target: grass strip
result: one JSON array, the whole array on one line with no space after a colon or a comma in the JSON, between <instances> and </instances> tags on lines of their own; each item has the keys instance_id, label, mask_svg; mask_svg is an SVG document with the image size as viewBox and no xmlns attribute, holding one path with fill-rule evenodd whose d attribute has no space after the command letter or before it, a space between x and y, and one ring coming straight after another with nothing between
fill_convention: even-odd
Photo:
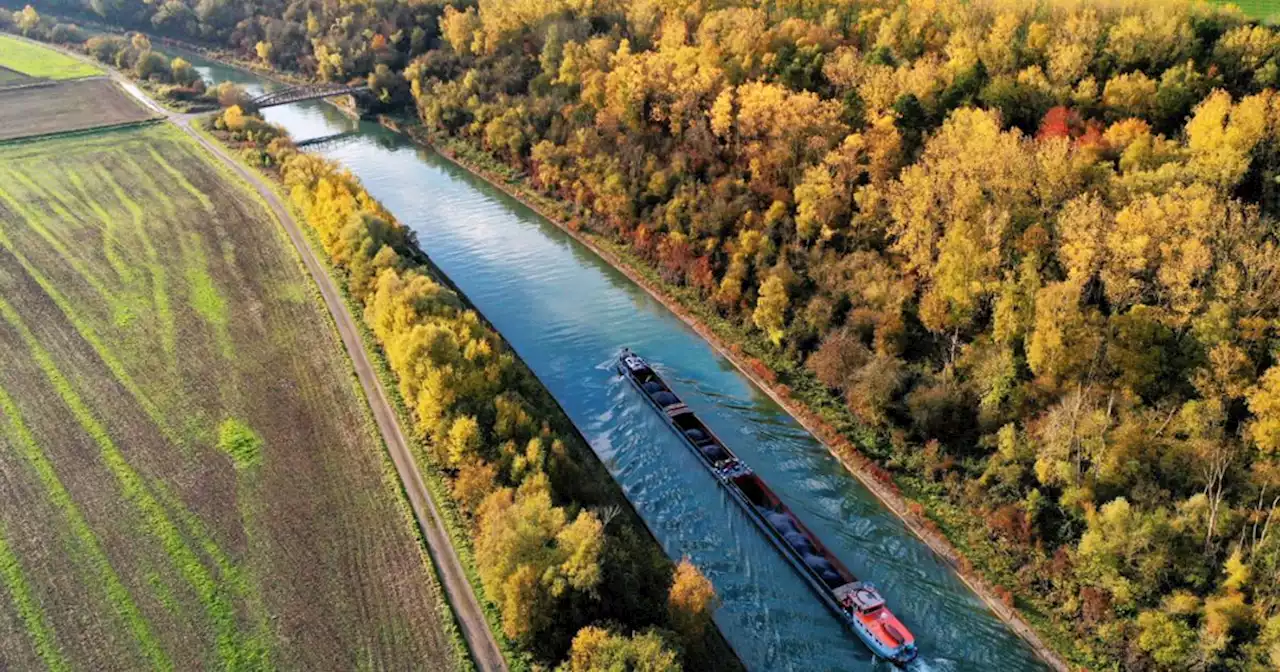
<instances>
[{"instance_id":1,"label":"grass strip","mask_svg":"<svg viewBox=\"0 0 1280 672\"><path fill-rule=\"evenodd\" d=\"M31 431L22 420L15 402L4 388L0 386L0 414L6 418L16 440L18 452L36 475L51 502L63 515L74 539L87 558L96 575L97 582L105 591L109 602L139 645L142 653L154 669L172 670L174 666L108 559L100 543Z\"/></svg>"},{"instance_id":2,"label":"grass strip","mask_svg":"<svg viewBox=\"0 0 1280 672\"><path fill-rule=\"evenodd\" d=\"M31 42L0 34L0 65L31 77L44 78L57 80L81 78L103 74L102 70L88 63Z\"/></svg>"},{"instance_id":3,"label":"grass strip","mask_svg":"<svg viewBox=\"0 0 1280 672\"><path fill-rule=\"evenodd\" d=\"M176 445L182 444L180 440L164 420L163 416L153 402L146 396L121 363L106 346L93 328L89 325L72 309L69 301L17 248L0 227L0 246L10 253L17 260L24 270L50 298L76 330L78 335L86 341L110 371L116 380L142 407L144 411L168 441Z\"/></svg>"},{"instance_id":4,"label":"grass strip","mask_svg":"<svg viewBox=\"0 0 1280 672\"><path fill-rule=\"evenodd\" d=\"M102 280L85 268L70 249L44 225L42 216L20 201L6 188L0 188L0 200L4 201L13 212L24 219L26 224L42 238L96 291L110 304L114 305L116 301L113 293ZM0 181L0 185L18 183L36 195L41 195L41 189L19 171L3 170ZM70 221L78 221L51 200L50 204L56 213Z\"/></svg>"},{"instance_id":5,"label":"grass strip","mask_svg":"<svg viewBox=\"0 0 1280 672\"><path fill-rule=\"evenodd\" d=\"M98 445L103 462L116 478L125 496L141 513L150 533L158 539L180 573L197 593L215 629L218 652L227 669L260 669L266 652L253 648L242 648L234 606L230 602L224 586L220 585L187 544L176 524L171 520L164 507L150 491L143 479L130 465L106 430L57 366L49 352L45 350L11 305L0 296L0 316L17 330L37 364L81 426Z\"/></svg>"},{"instance_id":6,"label":"grass strip","mask_svg":"<svg viewBox=\"0 0 1280 672\"><path fill-rule=\"evenodd\" d=\"M136 274L127 260L121 256L120 228L116 217L112 216L90 192L83 176L74 167L68 166L63 172L83 203L96 217L102 225L102 244L104 256L122 282L129 286L135 282Z\"/></svg>"},{"instance_id":7,"label":"grass strip","mask_svg":"<svg viewBox=\"0 0 1280 672\"><path fill-rule=\"evenodd\" d=\"M149 146L148 150L153 161L158 165L168 174L175 184L180 186L200 202L207 213L213 213L215 209L211 200L207 195L197 188L187 179L185 175L176 169L153 147Z\"/></svg>"},{"instance_id":8,"label":"grass strip","mask_svg":"<svg viewBox=\"0 0 1280 672\"><path fill-rule=\"evenodd\" d=\"M5 531L0 524L0 579L25 627L39 656L49 669L58 672L70 669L55 640L53 629L48 622L26 579L19 559L8 544Z\"/></svg>"},{"instance_id":9,"label":"grass strip","mask_svg":"<svg viewBox=\"0 0 1280 672\"><path fill-rule=\"evenodd\" d=\"M69 301L16 247L0 227L0 246L12 254L26 272L49 297L81 336L91 347L114 377L139 404L147 416L159 430L167 441L180 447L184 442L167 423L166 418L128 373L124 366L104 343L96 330L73 310ZM156 483L155 489L171 510L176 511L188 534L198 540L202 548L223 572L225 576L229 576L235 565L216 544L201 522L182 507L177 497L172 495L162 484ZM190 145L190 141L179 133L172 136ZM221 163L207 165L223 171ZM98 144L104 144L108 139L97 139ZM264 622L265 616L259 615L259 621ZM240 590L243 584L233 584ZM122 198L129 199L121 191ZM112 181L114 188L120 187ZM244 596L251 595L245 591Z\"/></svg>"},{"instance_id":10,"label":"grass strip","mask_svg":"<svg viewBox=\"0 0 1280 672\"><path fill-rule=\"evenodd\" d=\"M106 347L93 329L70 310L68 301L12 244L0 228L0 245L13 255L22 267L50 298L81 336L88 343L115 378L142 408L168 442L180 446L181 440L165 422L157 407L145 395L120 362ZM239 574L234 564L216 543L200 521L183 507L177 498L161 482L152 484L161 499L171 511L175 511L187 534L198 541L202 550L219 568L225 582L229 582L241 597L247 599L252 596L243 579L237 578ZM260 629L266 627L262 608L260 604L254 613Z\"/></svg>"},{"instance_id":11,"label":"grass strip","mask_svg":"<svg viewBox=\"0 0 1280 672\"><path fill-rule=\"evenodd\" d=\"M170 306L166 269L160 261L159 253L146 231L147 221L143 208L135 202L104 167L97 165L98 177L110 187L117 200L129 211L134 223L136 234L148 258L146 265L152 281L152 301L160 328L162 346L176 367L177 345L176 322ZM139 168L135 168L139 174L146 174ZM150 189L150 183L144 182Z\"/></svg>"}]
</instances>

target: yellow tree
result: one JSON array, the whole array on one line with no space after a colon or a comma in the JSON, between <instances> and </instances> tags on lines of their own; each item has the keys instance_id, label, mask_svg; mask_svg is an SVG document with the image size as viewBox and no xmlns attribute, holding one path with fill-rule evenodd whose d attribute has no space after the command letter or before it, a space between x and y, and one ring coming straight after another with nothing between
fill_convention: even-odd
<instances>
[{"instance_id":1,"label":"yellow tree","mask_svg":"<svg viewBox=\"0 0 1280 672\"><path fill-rule=\"evenodd\" d=\"M1149 10L1124 16L1110 26L1107 37L1105 52L1114 59L1119 70L1124 71L1139 69L1157 70L1186 58L1189 45L1195 44L1195 36L1187 13L1180 8L1153 6Z\"/></svg>"},{"instance_id":2,"label":"yellow tree","mask_svg":"<svg viewBox=\"0 0 1280 672\"><path fill-rule=\"evenodd\" d=\"M473 53L482 46L482 34L483 24L474 7L467 7L465 11L459 11L451 5L445 5L443 13L439 20L440 33L457 53L465 55Z\"/></svg>"},{"instance_id":3,"label":"yellow tree","mask_svg":"<svg viewBox=\"0 0 1280 672\"><path fill-rule=\"evenodd\" d=\"M1115 118L1129 117L1150 117L1155 109L1157 83L1140 71L1119 74L1108 80L1103 90L1102 100L1104 105Z\"/></svg>"},{"instance_id":4,"label":"yellow tree","mask_svg":"<svg viewBox=\"0 0 1280 672\"><path fill-rule=\"evenodd\" d=\"M1248 406L1254 417L1249 427L1249 436L1263 455L1272 458L1280 458L1280 365L1276 365L1267 370L1255 388L1251 390L1248 396Z\"/></svg>"},{"instance_id":5,"label":"yellow tree","mask_svg":"<svg viewBox=\"0 0 1280 672\"><path fill-rule=\"evenodd\" d=\"M1027 343L1027 362L1033 372L1052 384L1087 373L1102 347L1102 319L1095 309L1081 307L1082 286L1079 282L1065 281L1048 285L1041 289L1036 296L1034 325Z\"/></svg>"},{"instance_id":6,"label":"yellow tree","mask_svg":"<svg viewBox=\"0 0 1280 672\"><path fill-rule=\"evenodd\" d=\"M786 314L790 302L785 284L782 278L776 273L770 275L761 287L756 307L752 316L753 321L757 327L766 332L769 339L775 346L780 345L785 332Z\"/></svg>"},{"instance_id":7,"label":"yellow tree","mask_svg":"<svg viewBox=\"0 0 1280 672\"><path fill-rule=\"evenodd\" d=\"M595 626L588 626L578 632L572 643L569 659L559 668L559 672L680 672L681 668L676 653L667 648L660 635L650 632L626 637Z\"/></svg>"},{"instance_id":8,"label":"yellow tree","mask_svg":"<svg viewBox=\"0 0 1280 672\"><path fill-rule=\"evenodd\" d=\"M1089 193L1075 198L1065 204L1058 216L1056 226L1059 241L1058 258L1065 268L1069 280L1082 284L1092 279L1101 269L1106 258L1108 236L1114 227L1114 215L1097 194Z\"/></svg>"},{"instance_id":9,"label":"yellow tree","mask_svg":"<svg viewBox=\"0 0 1280 672\"><path fill-rule=\"evenodd\" d=\"M1242 223L1239 213L1233 212L1210 187L1199 184L1178 188L1160 196L1148 195L1132 202L1115 215L1115 225L1107 235L1107 250L1101 272L1107 296L1115 308L1123 309L1140 302L1155 301L1171 307L1184 318L1196 313L1206 302L1205 287L1213 269L1216 237L1228 238L1231 232L1240 230Z\"/></svg>"},{"instance_id":10,"label":"yellow tree","mask_svg":"<svg viewBox=\"0 0 1280 672\"><path fill-rule=\"evenodd\" d=\"M677 565L668 597L668 608L674 627L690 642L698 640L706 629L718 604L714 586L686 556Z\"/></svg>"},{"instance_id":11,"label":"yellow tree","mask_svg":"<svg viewBox=\"0 0 1280 672\"><path fill-rule=\"evenodd\" d=\"M569 589L584 591L595 587L601 579L599 564L603 545L603 527L594 515L584 511L570 526L564 508L553 506L546 474L538 473L528 478L516 491L506 488L489 495L479 508L476 543L476 558L482 582L489 597L502 606L504 632L513 639L524 639L535 635L550 623L552 601Z\"/></svg>"},{"instance_id":12,"label":"yellow tree","mask_svg":"<svg viewBox=\"0 0 1280 672\"><path fill-rule=\"evenodd\" d=\"M1197 106L1193 116L1185 126L1190 159L1188 169L1193 177L1224 190L1232 189L1244 176L1250 168L1255 147L1267 137L1274 135L1276 119L1280 112L1280 100L1270 91L1248 97L1233 106L1231 96L1223 90L1217 90Z\"/></svg>"},{"instance_id":13,"label":"yellow tree","mask_svg":"<svg viewBox=\"0 0 1280 672\"><path fill-rule=\"evenodd\" d=\"M768 83L752 82L736 88L736 128L743 153L750 170L752 188L761 193L770 195L781 186L795 184L804 167L818 161L848 133L842 118L842 107L837 101L825 100L810 92L793 92L784 87Z\"/></svg>"},{"instance_id":14,"label":"yellow tree","mask_svg":"<svg viewBox=\"0 0 1280 672\"><path fill-rule=\"evenodd\" d=\"M928 142L920 159L903 171L900 180L889 187L888 208L892 218L889 227L893 250L903 256L905 273L926 280L922 314L928 328L936 333L949 333L966 328L984 300L999 287L1001 269L1012 256L1018 232L1013 222L1033 217L1035 161L1017 131L1003 132L996 113L975 109L957 109Z\"/></svg>"},{"instance_id":15,"label":"yellow tree","mask_svg":"<svg viewBox=\"0 0 1280 672\"><path fill-rule=\"evenodd\" d=\"M1054 33L1047 41L1048 75L1055 84L1071 86L1085 76L1094 59L1104 28L1096 10L1088 7L1072 11L1055 23L1056 29L1032 26L1027 41L1033 45L1045 39L1040 33Z\"/></svg>"},{"instance_id":16,"label":"yellow tree","mask_svg":"<svg viewBox=\"0 0 1280 672\"><path fill-rule=\"evenodd\" d=\"M36 9L28 4L24 8L21 12L16 14L16 24L24 35L30 35L32 31L39 27L41 18Z\"/></svg>"}]
</instances>

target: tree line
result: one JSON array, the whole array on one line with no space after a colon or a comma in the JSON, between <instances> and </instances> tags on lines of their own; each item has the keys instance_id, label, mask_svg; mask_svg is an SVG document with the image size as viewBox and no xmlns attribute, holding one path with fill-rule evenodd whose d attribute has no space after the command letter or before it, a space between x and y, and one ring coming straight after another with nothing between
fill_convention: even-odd
<instances>
[{"instance_id":1,"label":"tree line","mask_svg":"<svg viewBox=\"0 0 1280 672\"><path fill-rule=\"evenodd\" d=\"M736 669L736 660L727 660L710 617L717 603L712 584L686 559L674 567L632 511L607 472L531 372L515 356L499 335L426 267L413 235L364 190L355 178L329 159L299 152L282 130L233 105L216 118L214 129L243 147L250 160L276 172L329 258L382 350L425 451L418 458L445 471L453 502L466 518L484 595L499 609L503 634L538 665L560 664L565 672L625 669L671 672L681 669Z\"/></svg>"},{"instance_id":2,"label":"tree line","mask_svg":"<svg viewBox=\"0 0 1280 672\"><path fill-rule=\"evenodd\" d=\"M200 75L189 62L180 57L169 58L152 48L151 39L141 32L128 35L92 34L72 23L66 23L43 16L32 5L26 5L21 11L11 12L0 7L0 30L9 30L33 38L78 48L98 61L130 75L152 94L171 106L180 108L185 112L197 112L238 105L248 109L250 97L237 87L226 83L209 89Z\"/></svg>"}]
</instances>

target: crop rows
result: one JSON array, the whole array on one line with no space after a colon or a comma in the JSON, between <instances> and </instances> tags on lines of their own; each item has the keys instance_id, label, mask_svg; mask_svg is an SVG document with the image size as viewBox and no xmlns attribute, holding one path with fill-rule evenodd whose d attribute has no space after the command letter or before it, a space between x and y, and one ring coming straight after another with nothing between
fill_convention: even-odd
<instances>
[{"instance_id":1,"label":"crop rows","mask_svg":"<svg viewBox=\"0 0 1280 672\"><path fill-rule=\"evenodd\" d=\"M155 126L0 146L0 349L8 357L0 374L0 625L0 667L230 669L346 667L451 668L453 655L434 612L433 575L384 475L384 458L337 340L276 224L248 190L208 162L197 147L172 128Z\"/></svg>"}]
</instances>

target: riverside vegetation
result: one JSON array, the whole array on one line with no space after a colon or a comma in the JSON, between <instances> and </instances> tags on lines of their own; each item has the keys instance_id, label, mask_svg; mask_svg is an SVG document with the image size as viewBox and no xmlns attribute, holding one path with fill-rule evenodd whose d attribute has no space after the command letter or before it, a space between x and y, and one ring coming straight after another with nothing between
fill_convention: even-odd
<instances>
[{"instance_id":1,"label":"riverside vegetation","mask_svg":"<svg viewBox=\"0 0 1280 672\"><path fill-rule=\"evenodd\" d=\"M577 672L611 669L664 670L737 668L710 620L716 601L711 583L687 560L673 568L597 459L535 377L517 359L497 334L433 275L411 235L346 172L325 158L298 152L283 132L233 105L216 119L215 130L230 142L241 144L248 161L275 171L299 213L315 235L379 345L413 421L419 460L445 472L450 503L464 514L482 590L500 612L502 633L539 666L563 660L562 669Z\"/></svg>"},{"instance_id":2,"label":"riverside vegetation","mask_svg":"<svg viewBox=\"0 0 1280 672\"><path fill-rule=\"evenodd\" d=\"M323 79L366 78L386 104L412 106L428 130L479 149L561 204L572 222L635 258L706 321L758 361L758 372L777 381L874 460L880 477L898 484L1071 659L1093 667L1135 669L1274 669L1280 661L1280 243L1277 239L1280 145L1280 33L1230 8L1178 0L973 0L777 0L761 3L726 0L498 0L370 4L122 2L111 5L62 0L44 5L225 46L247 57Z\"/></svg>"}]
</instances>

